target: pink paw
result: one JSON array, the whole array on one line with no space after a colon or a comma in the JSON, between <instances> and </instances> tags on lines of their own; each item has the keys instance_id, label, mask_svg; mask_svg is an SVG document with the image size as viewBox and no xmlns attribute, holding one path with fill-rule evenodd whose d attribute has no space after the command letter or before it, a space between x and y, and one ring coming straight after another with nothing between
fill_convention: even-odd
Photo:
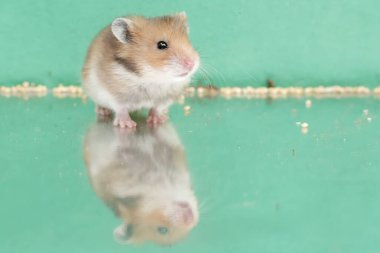
<instances>
[{"instance_id":1,"label":"pink paw","mask_svg":"<svg viewBox=\"0 0 380 253\"><path fill-rule=\"evenodd\" d=\"M103 117L110 117L112 115L112 111L111 110L104 107L98 106L97 105L95 110L98 116Z\"/></svg>"},{"instance_id":2,"label":"pink paw","mask_svg":"<svg viewBox=\"0 0 380 253\"><path fill-rule=\"evenodd\" d=\"M167 121L168 120L168 116L166 114L160 115L158 115L154 113L150 113L147 119L147 123L155 125L156 124L161 124Z\"/></svg>"},{"instance_id":3,"label":"pink paw","mask_svg":"<svg viewBox=\"0 0 380 253\"><path fill-rule=\"evenodd\" d=\"M117 126L121 128L136 128L137 124L137 123L130 118L126 118L118 117L116 116L113 123L114 126Z\"/></svg>"}]
</instances>

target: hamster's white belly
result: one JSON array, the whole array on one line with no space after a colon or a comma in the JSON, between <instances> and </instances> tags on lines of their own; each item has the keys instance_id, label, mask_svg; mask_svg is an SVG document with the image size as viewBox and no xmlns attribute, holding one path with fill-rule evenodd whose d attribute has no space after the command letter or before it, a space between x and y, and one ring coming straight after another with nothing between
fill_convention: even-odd
<instances>
[{"instance_id":1,"label":"hamster's white belly","mask_svg":"<svg viewBox=\"0 0 380 253\"><path fill-rule=\"evenodd\" d=\"M135 111L144 108L164 108L170 105L177 96L181 94L182 90L186 86L186 82L174 83L157 83L145 82L129 75L124 69L117 65L113 65L113 74L111 80L106 80L109 82L118 87L125 87L122 89L112 93L107 90L108 85L99 76L96 68L91 68L88 73L88 76L84 83L84 85L86 92L94 101L97 105L117 111L125 109L129 111Z\"/></svg>"},{"instance_id":2,"label":"hamster's white belly","mask_svg":"<svg viewBox=\"0 0 380 253\"><path fill-rule=\"evenodd\" d=\"M104 88L104 86L94 70L95 69L90 69L88 75L87 79L83 84L83 85L88 96L91 97L96 104L103 107L111 109L115 109L116 104L117 104L114 97Z\"/></svg>"}]
</instances>

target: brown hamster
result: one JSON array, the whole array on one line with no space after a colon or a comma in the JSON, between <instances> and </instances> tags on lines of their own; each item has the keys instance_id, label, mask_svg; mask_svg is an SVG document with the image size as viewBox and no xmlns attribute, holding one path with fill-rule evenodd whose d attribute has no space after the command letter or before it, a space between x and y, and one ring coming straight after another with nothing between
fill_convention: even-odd
<instances>
[{"instance_id":1,"label":"brown hamster","mask_svg":"<svg viewBox=\"0 0 380 253\"><path fill-rule=\"evenodd\" d=\"M113 112L115 113L114 126L134 128L137 124L130 118L129 113L144 108L150 109L147 121L153 123L163 123L167 118L167 110L170 105L181 93L199 66L199 56L192 46L188 36L188 29L186 14L182 12L178 14L151 18L139 16L128 16L115 19L112 24L103 29L94 40L89 49L82 73L82 80L85 91L96 104L98 114L109 115Z\"/></svg>"},{"instance_id":2,"label":"brown hamster","mask_svg":"<svg viewBox=\"0 0 380 253\"><path fill-rule=\"evenodd\" d=\"M98 197L124 222L114 230L114 235L117 241L124 243L141 243L145 241L151 241L161 244L171 244L187 235L192 228L198 223L199 218L198 203L193 191L186 162L184 149L174 128L168 123L159 125L155 128L143 126L132 132L124 129L114 128L110 122L99 122L91 126L86 135L84 143L84 158L92 186Z\"/></svg>"}]
</instances>

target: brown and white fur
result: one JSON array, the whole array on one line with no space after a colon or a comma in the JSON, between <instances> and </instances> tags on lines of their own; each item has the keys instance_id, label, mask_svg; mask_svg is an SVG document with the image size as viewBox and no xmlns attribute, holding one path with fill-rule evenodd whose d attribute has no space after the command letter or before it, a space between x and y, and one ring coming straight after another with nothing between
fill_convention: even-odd
<instances>
[{"instance_id":1,"label":"brown and white fur","mask_svg":"<svg viewBox=\"0 0 380 253\"><path fill-rule=\"evenodd\" d=\"M192 76L199 66L199 56L190 43L188 35L189 30L185 12L179 14L152 18L147 18L140 16L128 16L115 19L112 24L103 29L94 40L89 49L82 73L83 86L87 94L97 104L97 112L102 115L109 115L113 112L115 113L114 126L134 128L136 124L130 117L129 113L144 108L150 109L147 121L153 123L163 123L167 118L167 110L170 105L181 93L184 87L189 83ZM167 49L158 49L158 42L167 42Z\"/></svg>"},{"instance_id":2,"label":"brown and white fur","mask_svg":"<svg viewBox=\"0 0 380 253\"><path fill-rule=\"evenodd\" d=\"M123 224L115 229L114 236L119 242L128 243L141 243L148 240L161 244L170 244L186 236L191 229L199 222L198 203L191 186L190 177L187 168L184 149L174 128L168 122L153 128L143 126L132 132L126 129L114 128L110 122L100 122L91 126L86 135L84 143L84 157L92 187L96 193L115 214L123 220Z\"/></svg>"}]
</instances>

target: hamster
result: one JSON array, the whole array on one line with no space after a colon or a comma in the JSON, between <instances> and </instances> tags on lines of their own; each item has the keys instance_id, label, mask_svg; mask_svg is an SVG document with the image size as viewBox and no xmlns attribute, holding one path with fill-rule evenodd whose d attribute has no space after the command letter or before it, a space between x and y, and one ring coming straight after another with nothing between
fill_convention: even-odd
<instances>
[{"instance_id":1,"label":"hamster","mask_svg":"<svg viewBox=\"0 0 380 253\"><path fill-rule=\"evenodd\" d=\"M114 126L133 128L136 127L136 122L131 119L129 113L144 108L150 109L147 121L155 124L167 121L167 109L182 92L184 88L190 81L192 76L198 68L200 63L199 55L192 46L188 36L189 29L185 12L177 13L179 14L150 18L139 16L129 16L117 18L108 26L101 31L93 41L88 51L82 71L82 81L85 92L97 105L97 114L104 116L108 116L115 112Z\"/></svg>"},{"instance_id":2,"label":"hamster","mask_svg":"<svg viewBox=\"0 0 380 253\"><path fill-rule=\"evenodd\" d=\"M86 135L83 148L85 162L93 189L97 195L114 213L118 217L122 219L123 223L115 229L114 234L116 240L122 243L141 243L145 241L151 241L164 245L171 244L187 235L191 229L195 227L199 220L198 202L192 188L189 173L187 169L184 149L174 128L168 123L161 124L154 128L144 125L135 131L130 131L126 129L114 128L110 122L99 122L90 127Z\"/></svg>"}]
</instances>

